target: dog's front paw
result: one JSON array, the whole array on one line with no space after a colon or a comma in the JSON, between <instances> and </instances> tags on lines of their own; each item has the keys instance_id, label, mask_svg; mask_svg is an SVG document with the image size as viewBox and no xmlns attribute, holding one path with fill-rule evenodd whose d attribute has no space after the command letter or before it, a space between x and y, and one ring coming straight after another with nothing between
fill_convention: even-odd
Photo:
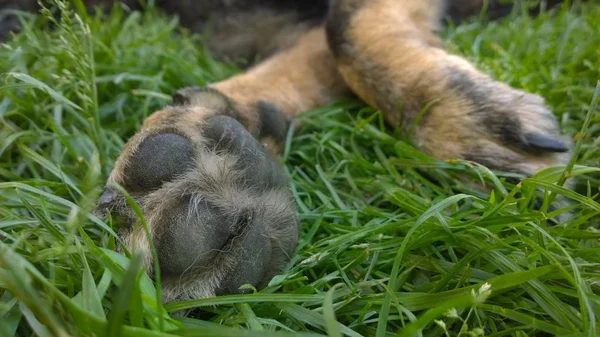
<instances>
[{"instance_id":1,"label":"dog's front paw","mask_svg":"<svg viewBox=\"0 0 600 337\"><path fill-rule=\"evenodd\" d=\"M452 69L447 77L446 90L437 96L441 99L424 116L420 127L416 131L415 138L420 148L436 157L441 159L460 158L480 163L492 169L529 176L545 168L565 164L569 160L571 145L570 140L561 135L556 118L546 106L543 99L536 95L517 90L474 71L456 69Z\"/></svg>"},{"instance_id":2,"label":"dog's front paw","mask_svg":"<svg viewBox=\"0 0 600 337\"><path fill-rule=\"evenodd\" d=\"M194 105L182 105L168 108L156 113L148 119L144 128L129 141L117 162L107 184L106 190L99 202L99 209L107 210L121 221L121 234L128 249L142 251L146 257L146 265L151 271L152 263L148 239L144 234L138 219L123 197L110 185L121 184L140 206L151 232L152 239L157 248L165 302L240 292L239 287L247 283L257 287L264 286L286 263L296 246L298 230L295 208L285 174L260 143L234 118L225 99L214 92L205 92Z\"/></svg>"}]
</instances>

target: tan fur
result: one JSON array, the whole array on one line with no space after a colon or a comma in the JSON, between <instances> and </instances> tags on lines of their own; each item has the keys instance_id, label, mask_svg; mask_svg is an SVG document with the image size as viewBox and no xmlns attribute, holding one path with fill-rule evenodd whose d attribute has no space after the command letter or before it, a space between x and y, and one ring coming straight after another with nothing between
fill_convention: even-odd
<instances>
[{"instance_id":1,"label":"tan fur","mask_svg":"<svg viewBox=\"0 0 600 337\"><path fill-rule=\"evenodd\" d=\"M336 69L335 62L328 48L323 28L318 28L311 30L299 39L295 46L278 54L243 73L225 81L211 85L234 100L241 114L247 117L247 128L253 133L256 127L257 113L254 107L256 100L266 101L276 106L290 117L295 117L298 113L331 103L340 98L351 93Z\"/></svg>"},{"instance_id":2,"label":"tan fur","mask_svg":"<svg viewBox=\"0 0 600 337\"><path fill-rule=\"evenodd\" d=\"M366 102L382 110L387 121L393 126L408 130L420 110L429 103L433 103L412 135L417 147L438 159L466 158L476 148L484 152L482 156L491 157L486 164L497 162L501 169L507 167L531 174L541 169L565 162L569 154L550 154L541 156L506 146L486 129L486 125L476 115L484 112L476 111L473 100L455 87L449 79L450 72L456 72L468 79L477 87L487 88L490 97L485 107L491 115L495 110L519 121L527 131L557 135L556 122L549 116L541 98L515 90L482 74L463 58L450 54L439 48L439 42L434 34L441 15L442 0L417 1L411 0L338 0L339 12L354 12L345 19L346 28L342 33L348 42L340 50L337 56L338 69L348 85ZM495 160L503 155L506 160Z\"/></svg>"},{"instance_id":3,"label":"tan fur","mask_svg":"<svg viewBox=\"0 0 600 337\"><path fill-rule=\"evenodd\" d=\"M201 130L207 118L217 115L226 115L236 119L274 155L283 150L282 123L265 123L264 117L279 111L291 119L299 113L331 103L353 92L369 104L381 110L388 123L406 132L413 130L412 138L418 148L440 160L459 158L476 161L492 168L530 175L541 169L566 162L569 152L532 151L529 135L546 135L560 139L556 121L540 97L514 89L493 79L479 71L466 60L442 50L436 34L443 11L441 0L337 0L325 26L307 30L293 45L243 73L221 82L212 84L208 90L193 88L185 89L176 94L181 103L154 113L146 120L140 132L130 139L116 163L107 185L123 184L127 177L127 163L146 138L163 133L174 133L184 137L191 142L199 159L189 171L151 192L137 196L147 217L153 239L159 239L167 224L160 212L181 201L182 196L201 196L221 208L234 213L249 209L262 219L272 249L280 249L282 253L270 257L268 277L282 266L295 246L298 232L290 193L284 188L270 189L269 185L258 193L239 181L239 171L233 168L238 158L208 151ZM223 254L208 271L191 270L177 277L164 278L166 300L185 299L212 296L236 259L253 262L252 257ZM127 246L146 252L146 266L151 267L148 240L142 232L127 228L124 236ZM133 217L125 206L116 206L125 216ZM428 106L417 126L417 115ZM263 132L275 128L277 137ZM193 201L187 211L194 211Z\"/></svg>"}]
</instances>

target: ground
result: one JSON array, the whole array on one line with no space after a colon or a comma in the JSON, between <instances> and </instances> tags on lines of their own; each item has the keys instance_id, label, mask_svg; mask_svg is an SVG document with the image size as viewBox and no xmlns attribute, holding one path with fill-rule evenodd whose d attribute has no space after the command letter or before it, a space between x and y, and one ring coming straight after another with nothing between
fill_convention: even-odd
<instances>
[{"instance_id":1,"label":"ground","mask_svg":"<svg viewBox=\"0 0 600 337\"><path fill-rule=\"evenodd\" d=\"M231 335L258 336L292 335L405 336L593 336L600 334L600 206L599 202L600 116L597 109L600 73L600 4L576 4L572 10L545 12L533 19L517 11L507 18L487 24L483 17L459 25L449 24L443 33L448 48L472 60L487 73L514 86L542 95L558 116L563 132L573 136L576 144L574 159L567 168L550 169L513 186L500 174L468 162L434 160L417 151L393 131L386 129L378 112L354 100L304 113L298 120L303 125L298 135L289 134L282 162L289 175L303 229L298 251L286 269L262 292L163 305L156 301L161 292L140 269L140 259L115 254L117 220L103 222L89 213L120 149L148 114L170 102L170 94L180 87L207 84L240 71L236 66L215 61L202 47L202 38L179 28L176 20L152 11L142 14L117 9L104 18L65 11L60 19L25 16L23 30L0 48L0 336L59 336L80 335L117 336ZM561 187L566 176L577 176L576 192ZM546 207L552 199L570 199L567 209ZM176 313L198 307L187 319ZM483 183L490 189L478 189L475 182ZM545 201L536 209L535 200Z\"/></svg>"}]
</instances>

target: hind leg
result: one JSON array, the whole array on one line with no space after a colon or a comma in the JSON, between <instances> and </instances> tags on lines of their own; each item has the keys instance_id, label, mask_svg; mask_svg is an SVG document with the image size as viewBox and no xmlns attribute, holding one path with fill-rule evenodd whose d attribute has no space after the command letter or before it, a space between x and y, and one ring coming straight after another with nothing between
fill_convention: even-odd
<instances>
[{"instance_id":1,"label":"hind leg","mask_svg":"<svg viewBox=\"0 0 600 337\"><path fill-rule=\"evenodd\" d=\"M547 167L564 163L568 160L570 147L568 140L560 136L556 119L541 97L512 88L480 72L466 60L443 50L435 33L444 11L444 0L337 0L331 9L327 23L328 40L342 76L353 91L369 104L380 109L388 123L406 132L416 123L412 137L418 148L438 159L460 158L481 163L493 169L530 175ZM419 122L417 117L422 108L430 105Z\"/></svg>"}]
</instances>

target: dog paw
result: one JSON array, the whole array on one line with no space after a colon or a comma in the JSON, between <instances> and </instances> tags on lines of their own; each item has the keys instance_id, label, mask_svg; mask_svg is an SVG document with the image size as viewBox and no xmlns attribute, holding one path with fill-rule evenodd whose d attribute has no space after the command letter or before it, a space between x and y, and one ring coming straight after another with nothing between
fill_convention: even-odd
<instances>
[{"instance_id":1,"label":"dog paw","mask_svg":"<svg viewBox=\"0 0 600 337\"><path fill-rule=\"evenodd\" d=\"M446 90L438 96L439 100L430 111L426 112L414 138L421 149L440 159L460 158L476 162L498 171L522 174L528 176L548 167L566 164L570 157L571 143L569 139L561 135L556 117L546 105L540 96L514 89L477 72L457 69L452 69L447 77Z\"/></svg>"},{"instance_id":2,"label":"dog paw","mask_svg":"<svg viewBox=\"0 0 600 337\"><path fill-rule=\"evenodd\" d=\"M190 99L185 92L176 94L173 101L179 105L169 107L150 116L141 131L129 141L116 163L104 193L98 202L98 209L107 210L121 223L120 233L127 249L145 253L147 269L152 276L152 262L149 241L125 198L112 187L116 184L122 185L139 205L150 230L152 240L157 249L165 302L206 297L240 292L241 285L250 284L260 289L286 264L296 245L298 230L295 207L284 172L265 149L236 118L227 100L218 93L210 91L194 92Z\"/></svg>"}]
</instances>

